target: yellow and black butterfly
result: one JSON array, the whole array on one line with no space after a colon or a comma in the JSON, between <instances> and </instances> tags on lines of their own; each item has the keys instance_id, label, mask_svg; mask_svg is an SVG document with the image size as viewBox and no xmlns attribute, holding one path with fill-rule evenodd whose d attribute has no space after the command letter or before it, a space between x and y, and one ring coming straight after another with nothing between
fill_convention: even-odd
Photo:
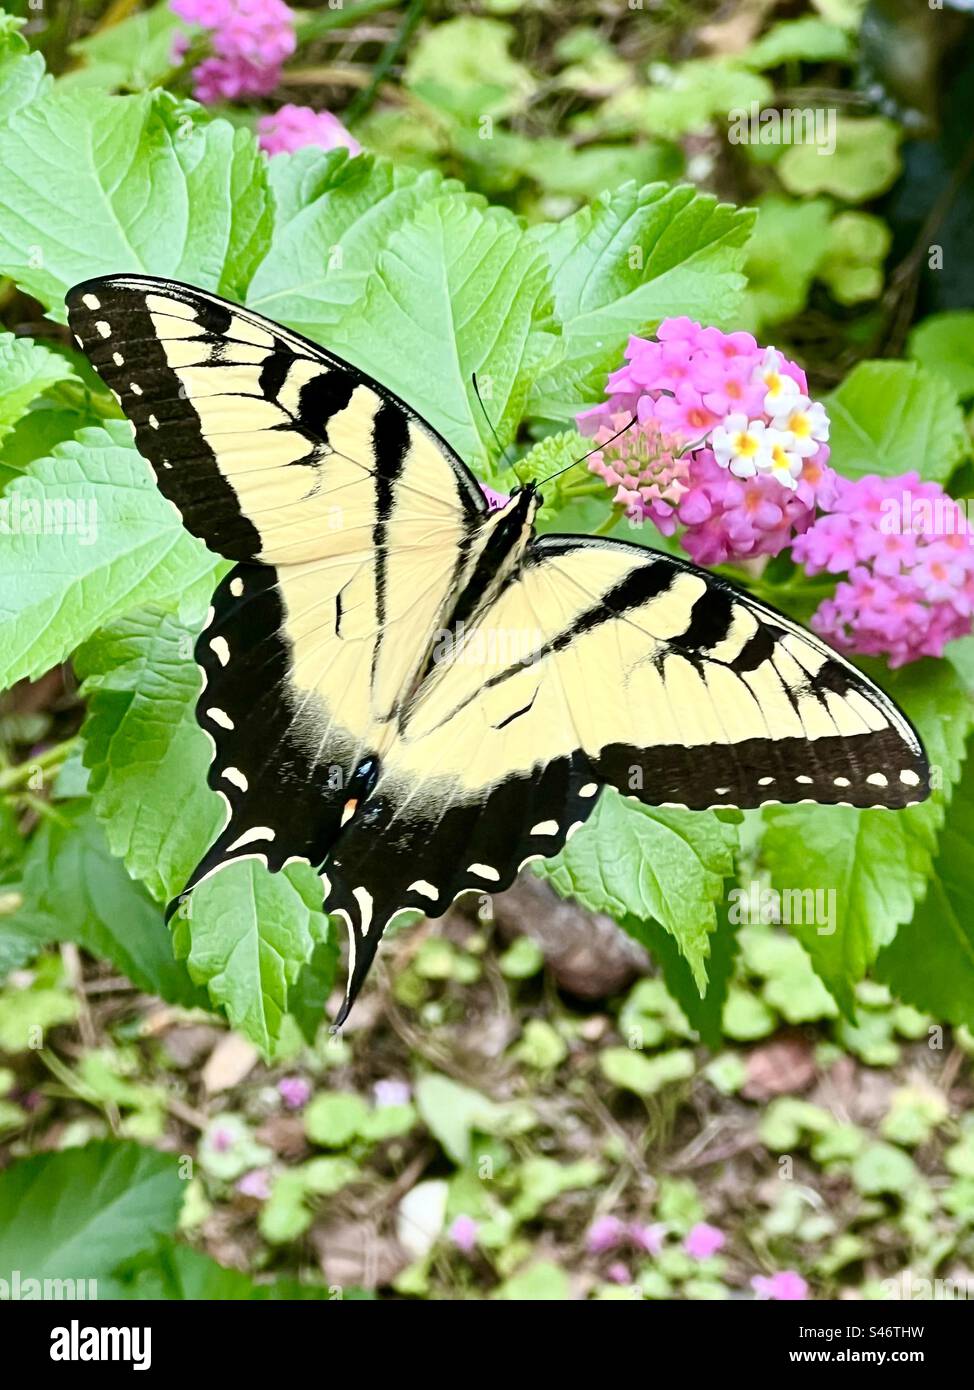
<instances>
[{"instance_id":1,"label":"yellow and black butterfly","mask_svg":"<svg viewBox=\"0 0 974 1390\"><path fill-rule=\"evenodd\" d=\"M508 887L525 861L555 854L591 813L605 784L650 804L705 808L808 801L899 809L929 794L929 767L914 728L884 693L816 637L730 584L670 555L610 539L533 533L541 495L529 484L491 512L475 479L441 436L390 391L310 341L248 310L180 283L120 274L81 283L67 295L71 328L134 426L136 443L189 529L236 566L218 586L196 653L205 681L196 713L216 748L208 782L227 802L227 824L193 872L184 892L231 861L256 855L273 871L300 857L320 870L326 910L344 916L351 944L345 1018L390 918L407 909L437 916L464 890L495 891Z\"/></svg>"}]
</instances>

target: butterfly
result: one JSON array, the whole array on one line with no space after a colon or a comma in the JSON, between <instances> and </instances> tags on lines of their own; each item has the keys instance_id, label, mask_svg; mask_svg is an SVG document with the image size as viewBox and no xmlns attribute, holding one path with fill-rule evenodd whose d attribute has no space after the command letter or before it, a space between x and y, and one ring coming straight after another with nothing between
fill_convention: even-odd
<instances>
[{"instance_id":1,"label":"butterfly","mask_svg":"<svg viewBox=\"0 0 974 1390\"><path fill-rule=\"evenodd\" d=\"M438 916L465 890L491 894L509 886L526 861L553 856L591 815L605 786L650 805L701 809L809 801L865 807L903 808L929 795L929 768L919 738L906 717L878 687L811 633L717 575L638 544L581 535L535 534L541 492L529 483L492 511L477 481L442 436L391 391L308 339L238 305L183 284L141 275L115 275L83 282L67 294L70 328L133 425L135 442L188 529L235 566L218 585L195 653L205 681L196 716L214 744L208 782L226 803L226 824L191 875L177 903L201 881L237 860L256 856L273 872L298 858L320 872L324 909L345 919L349 936L348 984L337 1024L347 1016L390 919L407 910Z\"/></svg>"}]
</instances>

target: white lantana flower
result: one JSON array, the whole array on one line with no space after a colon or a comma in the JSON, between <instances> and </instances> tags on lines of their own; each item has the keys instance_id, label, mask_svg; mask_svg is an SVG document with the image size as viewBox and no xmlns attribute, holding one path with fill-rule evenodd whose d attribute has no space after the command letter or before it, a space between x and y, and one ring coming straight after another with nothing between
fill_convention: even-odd
<instances>
[{"instance_id":1,"label":"white lantana flower","mask_svg":"<svg viewBox=\"0 0 974 1390\"><path fill-rule=\"evenodd\" d=\"M753 477L759 471L767 471L770 465L770 452L766 435L767 427L764 421L750 419L742 412L736 412L727 416L722 424L713 430L711 443L717 463L739 478Z\"/></svg>"},{"instance_id":2,"label":"white lantana flower","mask_svg":"<svg viewBox=\"0 0 974 1390\"><path fill-rule=\"evenodd\" d=\"M800 387L794 379L781 371L781 355L773 348L767 348L760 366L757 370L767 389L763 406L766 413L773 417L790 410L801 397Z\"/></svg>"},{"instance_id":3,"label":"white lantana flower","mask_svg":"<svg viewBox=\"0 0 974 1390\"><path fill-rule=\"evenodd\" d=\"M796 439L791 432L771 428L765 433L769 448L770 466L768 471L777 481L790 490L796 490L803 465L803 458L795 449Z\"/></svg>"},{"instance_id":4,"label":"white lantana flower","mask_svg":"<svg viewBox=\"0 0 974 1390\"><path fill-rule=\"evenodd\" d=\"M811 402L807 396L799 394L784 410L774 412L772 423L774 429L789 432L794 436L793 450L802 458L809 457L817 452L821 444L828 440L830 426L828 416L821 402Z\"/></svg>"}]
</instances>

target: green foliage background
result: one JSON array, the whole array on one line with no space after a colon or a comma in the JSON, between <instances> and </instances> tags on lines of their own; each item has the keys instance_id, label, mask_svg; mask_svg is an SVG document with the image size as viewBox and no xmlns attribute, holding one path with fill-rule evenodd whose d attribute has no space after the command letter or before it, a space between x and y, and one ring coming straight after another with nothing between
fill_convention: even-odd
<instances>
[{"instance_id":1,"label":"green foliage background","mask_svg":"<svg viewBox=\"0 0 974 1390\"><path fill-rule=\"evenodd\" d=\"M36 333L0 332L0 483L10 509L89 505L98 527L91 537L10 529L0 549L0 684L8 689L72 660L86 709L81 729L52 739L9 717L0 783L0 965L16 981L0 1002L0 1046L15 1055L78 1013L50 952L50 942L78 946L175 1008L219 1014L271 1064L313 1042L333 983L337 950L312 869L300 863L275 876L243 862L202 885L171 939L160 918L219 824L219 806L204 782L209 748L192 715L200 680L190 652L223 563L187 534L156 488L115 405L62 332L64 291L89 276L135 269L189 281L240 301L328 345L408 399L489 484L510 484L497 442L536 477L579 452L573 414L598 398L631 333L647 333L670 314L795 338L828 305L834 338L820 360L832 423L832 463L847 476L915 470L965 495L970 483L969 405L974 392L974 315L947 309L915 324L899 361L880 354L889 325L883 278L891 232L869 205L897 180L903 127L887 113L841 114L834 157L800 146L740 150L750 207L738 207L686 181L715 123L811 70L841 85L857 58L856 6L832 3L801 17L769 22L752 42L677 63L636 66L591 21L563 29L543 53L544 76L519 56L518 30L494 13L439 16L408 45L394 104L373 104L354 126L367 154L309 148L268 160L258 149L251 111L208 111L190 100L170 47L180 23L160 4L74 40L55 26L45 40L55 79L12 17L0 17L0 298L11 320L33 302ZM775 1026L838 1017L855 1038L874 978L940 1025L974 1028L972 785L963 763L972 725L970 638L939 660L876 676L918 724L938 773L936 795L902 814L802 806L741 815L646 809L606 792L594 818L540 874L564 897L611 917L648 949L674 1001L682 1045L654 1056L623 1046L601 1054L608 1082L645 1099L696 1074L692 1042L755 1041ZM173 1241L179 1204L171 1162L131 1141L22 1160L1 1177L0 1274L9 1248L26 1267L55 1270L97 1230L90 1268L132 1297L269 1297L268 1290ZM777 888L835 889L838 918L833 935L796 925L777 1005L761 994L783 971L753 972L726 909L730 888L753 879ZM461 1170L470 1160L470 1134L517 1135L519 1118L477 1097L436 1094L435 1073L417 1091L403 1133L421 1120ZM299 1237L316 1203L350 1178L334 1153L281 1180L260 1219L271 1246ZM156 1137L162 1100L126 1089L117 1061L83 1081L82 1093L124 1114L131 1137ZM602 483L576 471L547 498L546 527L587 531L607 516ZM804 621L822 591L784 562L737 577ZM364 1110L333 1143L334 1114L307 1123L311 1142L365 1153L383 1139ZM378 5L303 15L301 37L310 46ZM41 1215L50 1192L86 1192L63 1219ZM530 1171L506 1216L506 1239L530 1210ZM496 442L471 391L472 374L485 386ZM832 1131L801 1111L794 1138ZM0 1102L13 1135L25 1121L18 1101ZM592 1185L594 1170L534 1182ZM462 979L455 957L423 979ZM533 1030L542 1059L563 1044ZM662 45L677 26L663 17Z\"/></svg>"}]
</instances>

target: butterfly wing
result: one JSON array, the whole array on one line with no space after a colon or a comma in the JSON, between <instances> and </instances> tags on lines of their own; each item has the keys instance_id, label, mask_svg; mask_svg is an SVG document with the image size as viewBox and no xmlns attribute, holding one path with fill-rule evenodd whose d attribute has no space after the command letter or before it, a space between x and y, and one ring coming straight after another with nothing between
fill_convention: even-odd
<instances>
[{"instance_id":1,"label":"butterfly wing","mask_svg":"<svg viewBox=\"0 0 974 1390\"><path fill-rule=\"evenodd\" d=\"M233 858L257 855L275 869L297 855L320 863L347 809L363 793L366 774L355 771L385 737L459 585L486 504L476 482L440 437L390 392L309 341L249 311L187 286L143 276L114 276L79 284L68 295L70 328L133 424L136 443L189 528L219 554L240 562L219 586L196 655L206 679L197 717L216 745L208 781L227 801L228 824L190 878L189 887Z\"/></svg>"},{"instance_id":2,"label":"butterfly wing","mask_svg":"<svg viewBox=\"0 0 974 1390\"><path fill-rule=\"evenodd\" d=\"M436 915L462 890L496 891L509 886L524 860L553 855L591 812L603 784L650 804L702 808L810 801L894 808L917 802L929 793L929 771L921 743L909 722L881 690L815 636L716 576L658 552L612 540L549 536L532 543L520 573L456 650L443 654L409 710L364 811L339 836L327 866L330 906L344 912L357 939L355 994L387 918L403 906ZM372 863L369 846L383 843L381 864Z\"/></svg>"}]
</instances>

